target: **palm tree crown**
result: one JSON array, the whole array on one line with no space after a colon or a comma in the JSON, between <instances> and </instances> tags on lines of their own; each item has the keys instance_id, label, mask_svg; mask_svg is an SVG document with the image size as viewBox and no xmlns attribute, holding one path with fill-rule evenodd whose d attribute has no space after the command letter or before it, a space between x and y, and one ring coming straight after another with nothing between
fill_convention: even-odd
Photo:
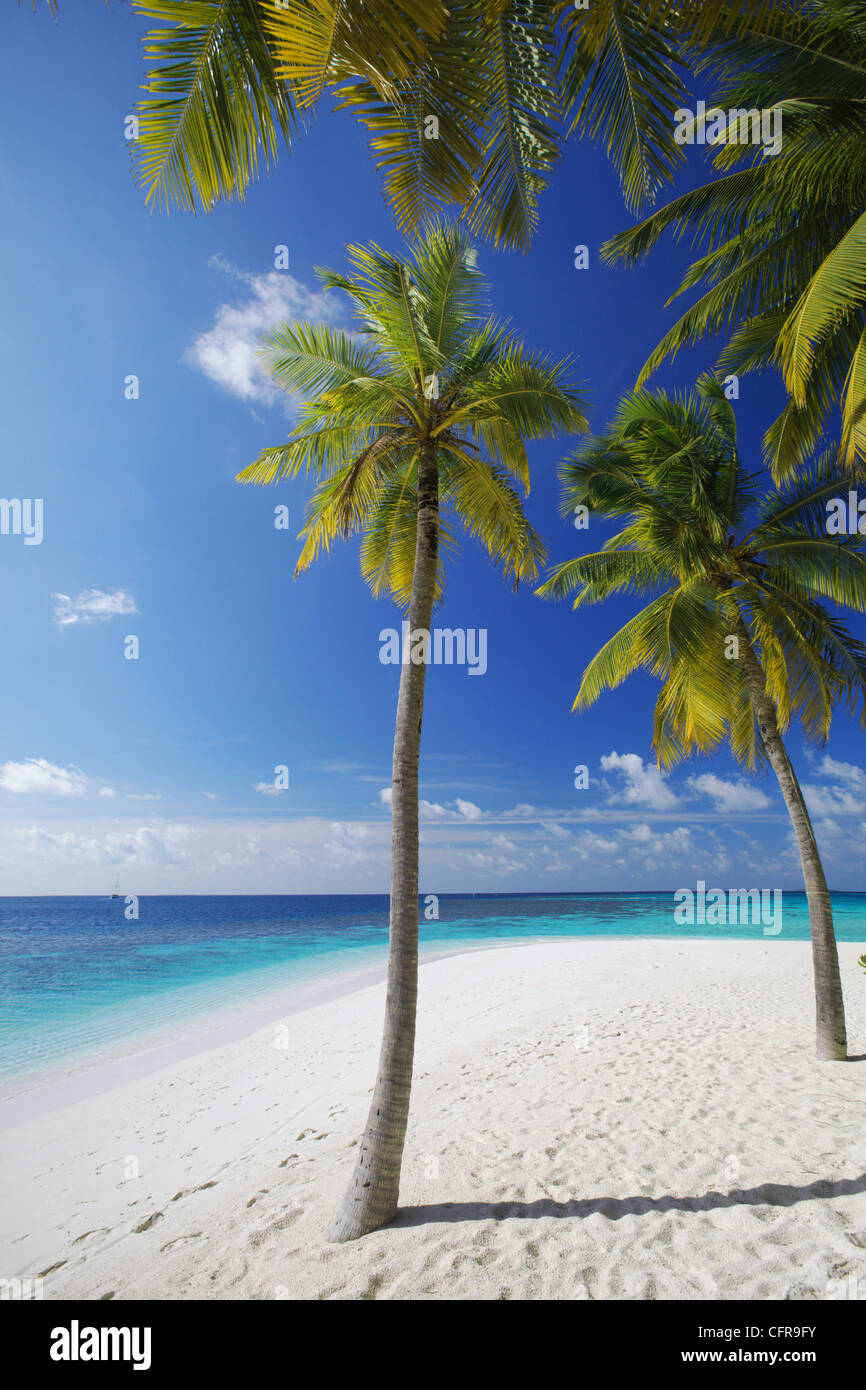
<instances>
[{"instance_id":1,"label":"palm tree crown","mask_svg":"<svg viewBox=\"0 0 866 1390\"><path fill-rule=\"evenodd\" d=\"M566 380L569 362L554 363L526 351L506 326L483 312L483 283L472 246L458 229L435 226L415 246L407 263L376 247L350 247L354 278L328 271L319 272L325 285L348 293L357 314L357 332L344 332L320 325L284 325L270 337L264 353L274 379L291 392L313 393L287 443L267 450L238 476L243 482L268 483L312 469L320 478L310 505L298 573L336 538L362 532L361 569L372 591L408 603L415 559L418 459L425 444L436 451L440 510L437 597L443 593L443 560L456 544L454 524L458 519L513 581L536 578L545 554L543 542L527 520L514 481L530 489L525 441L585 428L581 401Z\"/></svg>"},{"instance_id":2,"label":"palm tree crown","mask_svg":"<svg viewBox=\"0 0 866 1390\"><path fill-rule=\"evenodd\" d=\"M600 550L559 565L539 592L555 597L576 591L575 608L625 590L652 596L650 602L599 650L584 672L574 707L582 710L637 669L644 668L663 681L654 714L653 744L661 767L670 766L694 752L707 753L727 738L737 759L752 767L764 754L740 644L754 651L782 731L796 715L810 738L825 739L835 704L843 700L853 709L866 695L866 647L849 633L825 602L866 612L866 536L828 536L826 500L847 492L847 483L830 455L781 492L756 498L754 482L739 461L733 411L716 379L704 376L697 396L676 398L640 391L626 398L608 435L591 441L564 469L568 507L583 503L599 515L626 521L623 529Z\"/></svg>"}]
</instances>

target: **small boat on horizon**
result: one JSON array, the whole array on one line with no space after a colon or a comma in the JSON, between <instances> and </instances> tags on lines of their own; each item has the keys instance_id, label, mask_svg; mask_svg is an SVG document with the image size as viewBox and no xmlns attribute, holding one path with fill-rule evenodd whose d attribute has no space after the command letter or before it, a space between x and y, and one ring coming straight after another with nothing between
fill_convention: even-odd
<instances>
[{"instance_id":1,"label":"small boat on horizon","mask_svg":"<svg viewBox=\"0 0 866 1390\"><path fill-rule=\"evenodd\" d=\"M119 891L119 873L116 877L114 888L111 895L112 900L118 899L122 896Z\"/></svg>"}]
</instances>

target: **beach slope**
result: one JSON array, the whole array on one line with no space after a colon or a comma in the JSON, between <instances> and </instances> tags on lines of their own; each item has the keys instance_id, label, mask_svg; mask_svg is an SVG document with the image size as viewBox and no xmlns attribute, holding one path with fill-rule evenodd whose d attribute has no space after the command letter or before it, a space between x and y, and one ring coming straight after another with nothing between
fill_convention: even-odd
<instances>
[{"instance_id":1,"label":"beach slope","mask_svg":"<svg viewBox=\"0 0 866 1390\"><path fill-rule=\"evenodd\" d=\"M815 1061L809 946L803 942L635 939L550 941L469 952L422 966L416 1078L397 1224L348 1246L327 1244L328 1225L350 1173L374 1077L384 999L382 983L272 1022L244 1038L4 1130L0 1155L4 1180L0 1276L42 1277L45 1299L710 1299L866 1298L866 1124L866 982L855 961L862 946L840 946L852 1062Z\"/></svg>"}]
</instances>

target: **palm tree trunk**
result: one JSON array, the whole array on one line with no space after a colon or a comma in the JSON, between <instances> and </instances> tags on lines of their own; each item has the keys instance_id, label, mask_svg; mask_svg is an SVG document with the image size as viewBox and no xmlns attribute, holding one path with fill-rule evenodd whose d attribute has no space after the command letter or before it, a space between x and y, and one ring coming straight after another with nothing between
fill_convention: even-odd
<instances>
[{"instance_id":1,"label":"palm tree trunk","mask_svg":"<svg viewBox=\"0 0 866 1390\"><path fill-rule=\"evenodd\" d=\"M426 664L408 661L405 652L399 687L393 754L392 789L392 840L389 960L385 1018L376 1083L366 1127L352 1178L329 1234L332 1242L347 1242L390 1223L397 1211L401 1165L408 1117L413 1067L418 967L419 859L418 776ZM413 634L422 631L429 634L435 588L438 548L438 469L435 443L430 439L421 446L418 468L416 554L408 615L410 651Z\"/></svg>"},{"instance_id":2,"label":"palm tree trunk","mask_svg":"<svg viewBox=\"0 0 866 1390\"><path fill-rule=\"evenodd\" d=\"M779 731L775 705L767 693L766 682L744 622L739 618L737 632L743 651L744 674L768 759L777 777L793 826L801 862L809 909L816 1008L816 1041L818 1058L822 1060L844 1060L848 1057L844 1005L830 896L813 829L803 795Z\"/></svg>"}]
</instances>

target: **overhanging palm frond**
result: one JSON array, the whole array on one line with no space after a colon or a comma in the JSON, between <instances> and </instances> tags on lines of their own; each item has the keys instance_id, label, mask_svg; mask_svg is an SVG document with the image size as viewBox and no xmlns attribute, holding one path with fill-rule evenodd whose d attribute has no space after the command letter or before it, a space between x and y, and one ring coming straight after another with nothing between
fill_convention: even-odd
<instances>
[{"instance_id":1,"label":"overhanging palm frond","mask_svg":"<svg viewBox=\"0 0 866 1390\"><path fill-rule=\"evenodd\" d=\"M861 344L866 316L866 36L856 7L843 0L811 0L809 5L743 13L728 35L719 27L701 65L723 84L712 95L721 110L772 112L784 122L781 143L772 156L757 161L754 147L726 137L714 160L725 176L679 198L606 244L606 259L633 261L647 252L668 228L678 237L688 233L703 244L703 254L691 264L676 294L700 286L703 292L659 344L642 371L640 381L682 347L721 333L731 335L719 364L739 371L781 368L791 401L766 436L765 452L776 479L802 465L827 437L838 407L842 405L842 460L851 471L865 455L866 381Z\"/></svg>"},{"instance_id":2,"label":"overhanging palm frond","mask_svg":"<svg viewBox=\"0 0 866 1390\"><path fill-rule=\"evenodd\" d=\"M488 132L478 177L478 194L467 212L469 228L495 242L527 250L537 223L538 198L561 151L557 126L558 104L554 71L553 0L510 0L510 4L488 6L480 33L484 39L483 54L485 127Z\"/></svg>"},{"instance_id":3,"label":"overhanging palm frond","mask_svg":"<svg viewBox=\"0 0 866 1390\"><path fill-rule=\"evenodd\" d=\"M153 30L145 40L144 57L152 66L143 88L148 95L138 103L139 137L132 145L134 170L148 201L165 206L173 204L190 211L209 210L222 198L244 197L247 185L257 175L260 158L268 169L276 159L281 138L288 146L297 127L296 113L287 86L279 80L263 25L264 11L258 0L135 0L136 12L173 27Z\"/></svg>"},{"instance_id":4,"label":"overhanging palm frond","mask_svg":"<svg viewBox=\"0 0 866 1390\"><path fill-rule=\"evenodd\" d=\"M359 76L371 82L385 100L394 100L397 85L409 81L420 63L427 57L427 41L442 34L448 13L441 0L378 0L371 6L336 0L259 0L278 76L288 82L300 106L314 106L329 81L347 76Z\"/></svg>"},{"instance_id":5,"label":"overhanging palm frond","mask_svg":"<svg viewBox=\"0 0 866 1390\"><path fill-rule=\"evenodd\" d=\"M803 406L815 359L815 344L838 322L861 311L866 301L866 211L854 223L835 248L823 260L782 329L779 338L779 356L785 375L786 384L797 405Z\"/></svg>"},{"instance_id":6,"label":"overhanging palm frond","mask_svg":"<svg viewBox=\"0 0 866 1390\"><path fill-rule=\"evenodd\" d=\"M618 172L628 208L640 212L653 201L659 186L671 179L673 169L684 161L683 151L673 142L674 112L683 105L687 95L683 69L670 19L673 6L656 5L654 22L649 24L645 8L625 0L597 0L582 10L570 3L560 6L567 40L562 62L563 103L570 120L570 134L578 129L604 144Z\"/></svg>"},{"instance_id":7,"label":"overhanging palm frond","mask_svg":"<svg viewBox=\"0 0 866 1390\"><path fill-rule=\"evenodd\" d=\"M866 459L866 322L852 357L843 390L843 404L841 450L844 457L848 460Z\"/></svg>"}]
</instances>

